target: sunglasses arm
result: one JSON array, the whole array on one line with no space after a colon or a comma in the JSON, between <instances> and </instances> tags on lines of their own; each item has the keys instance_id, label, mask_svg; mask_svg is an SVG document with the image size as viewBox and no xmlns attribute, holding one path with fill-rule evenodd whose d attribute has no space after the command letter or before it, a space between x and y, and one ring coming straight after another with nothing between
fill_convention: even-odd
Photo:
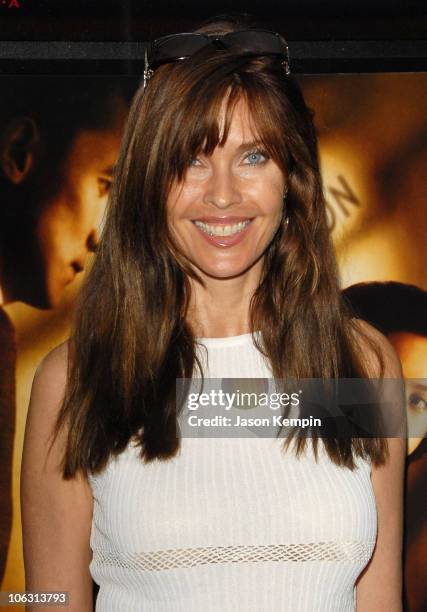
<instances>
[{"instance_id":1,"label":"sunglasses arm","mask_svg":"<svg viewBox=\"0 0 427 612\"><path fill-rule=\"evenodd\" d=\"M147 47L145 47L144 57L144 61L143 82L143 90L145 90L149 80L153 74L154 72L149 66L148 60L148 56Z\"/></svg>"},{"instance_id":2,"label":"sunglasses arm","mask_svg":"<svg viewBox=\"0 0 427 612\"><path fill-rule=\"evenodd\" d=\"M290 62L289 49L288 45L284 42L285 52L285 59L281 62L287 76L289 76L291 72L290 71Z\"/></svg>"}]
</instances>

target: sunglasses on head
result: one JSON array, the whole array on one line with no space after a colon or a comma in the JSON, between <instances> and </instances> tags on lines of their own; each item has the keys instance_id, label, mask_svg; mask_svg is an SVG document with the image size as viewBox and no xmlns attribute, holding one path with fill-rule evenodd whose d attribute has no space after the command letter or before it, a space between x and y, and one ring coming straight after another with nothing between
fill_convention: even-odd
<instances>
[{"instance_id":1,"label":"sunglasses on head","mask_svg":"<svg viewBox=\"0 0 427 612\"><path fill-rule=\"evenodd\" d=\"M227 33L223 35L210 35L199 33L182 33L165 36L154 40L145 52L145 63L143 85L144 89L157 66L164 64L188 59L206 46L211 45L218 49L225 49L236 48L257 55L269 55L281 58L286 75L290 75L290 65L288 45L284 39L279 33L267 30L253 29Z\"/></svg>"}]
</instances>

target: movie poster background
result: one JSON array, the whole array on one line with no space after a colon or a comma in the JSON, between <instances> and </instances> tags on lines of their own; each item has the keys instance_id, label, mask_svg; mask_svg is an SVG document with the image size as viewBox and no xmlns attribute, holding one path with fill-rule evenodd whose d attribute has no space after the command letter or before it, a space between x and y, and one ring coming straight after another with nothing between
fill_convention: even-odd
<instances>
[{"instance_id":1,"label":"movie poster background","mask_svg":"<svg viewBox=\"0 0 427 612\"><path fill-rule=\"evenodd\" d=\"M391 280L412 284L427 291L427 179L427 73L388 74L316 76L299 77L308 103L314 110L318 132L325 193L328 205L328 217L340 270L343 288L360 281ZM63 290L59 305L49 310L40 310L18 302L4 306L16 330L16 417L13 450L12 496L13 502L13 522L5 572L1 587L3 591L24 591L24 583L20 515L19 484L20 463L26 414L33 376L38 363L48 351L68 337L74 301L79 289L82 273ZM422 574L427 555L427 445L425 439L408 459L407 498L406 555L407 609L416 612L427 609L427 586ZM7 369L6 357L2 356L1 366L4 379L12 375Z\"/></svg>"}]
</instances>

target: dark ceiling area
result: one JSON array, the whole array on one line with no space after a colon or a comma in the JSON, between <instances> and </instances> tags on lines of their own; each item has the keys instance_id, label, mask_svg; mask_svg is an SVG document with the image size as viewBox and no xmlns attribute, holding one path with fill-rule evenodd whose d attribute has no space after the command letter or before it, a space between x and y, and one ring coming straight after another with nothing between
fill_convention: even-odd
<instances>
[{"instance_id":1,"label":"dark ceiling area","mask_svg":"<svg viewBox=\"0 0 427 612\"><path fill-rule=\"evenodd\" d=\"M0 0L0 73L78 73L85 74L112 73L141 74L146 43L162 35L195 30L206 19L225 14L246 14L253 24L280 32L289 42L292 72L308 74L346 72L398 72L427 71L427 0L250 0L229 2L208 0L183 0L174 3L169 0Z\"/></svg>"},{"instance_id":2,"label":"dark ceiling area","mask_svg":"<svg viewBox=\"0 0 427 612\"><path fill-rule=\"evenodd\" d=\"M174 3L170 1L112 0L0 0L0 40L41 41L146 41L163 34L194 29L205 19L221 13L234 12L244 12L285 34L288 40L422 40L426 38L427 28L427 0L333 0L241 0L230 2L207 0L183 0Z\"/></svg>"}]
</instances>

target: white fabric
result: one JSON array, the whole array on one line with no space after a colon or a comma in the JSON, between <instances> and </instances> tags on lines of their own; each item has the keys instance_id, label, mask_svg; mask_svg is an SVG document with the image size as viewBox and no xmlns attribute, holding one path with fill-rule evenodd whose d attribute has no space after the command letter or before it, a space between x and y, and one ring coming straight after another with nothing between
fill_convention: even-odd
<instances>
[{"instance_id":1,"label":"white fabric","mask_svg":"<svg viewBox=\"0 0 427 612\"><path fill-rule=\"evenodd\" d=\"M139 450L132 442L123 454L111 460L103 474L90 476L94 499L91 545L94 554L89 570L100 587L95 612L277 612L343 612L355 610L355 581L371 557L376 538L377 515L368 462L358 460L358 467L354 472L331 463L321 444L318 463L311 450L298 460L289 449L285 454L281 448L283 440L260 438L209 439L183 438L180 454L172 460L143 464L138 456ZM208 351L208 362L201 349L205 375L210 377L272 378L271 370L253 344L250 333L240 336L202 340Z\"/></svg>"}]
</instances>

